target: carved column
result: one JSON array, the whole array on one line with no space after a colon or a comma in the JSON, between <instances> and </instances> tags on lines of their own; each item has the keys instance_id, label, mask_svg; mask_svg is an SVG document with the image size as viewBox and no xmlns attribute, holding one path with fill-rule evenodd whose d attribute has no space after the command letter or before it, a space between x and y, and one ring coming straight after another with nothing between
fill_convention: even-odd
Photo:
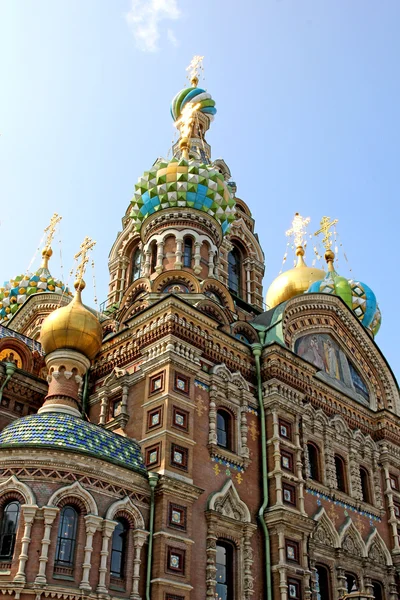
<instances>
[{"instance_id":1,"label":"carved column","mask_svg":"<svg viewBox=\"0 0 400 600\"><path fill-rule=\"evenodd\" d=\"M340 599L343 595L347 594L347 583L345 573L345 569L341 567L337 567L336 569L337 579L337 588L338 596Z\"/></svg>"},{"instance_id":2,"label":"carved column","mask_svg":"<svg viewBox=\"0 0 400 600\"><path fill-rule=\"evenodd\" d=\"M303 466L302 459L302 449L300 441L300 436L299 417L296 417L295 425L294 438L296 449L295 458L296 456L296 474L298 478L299 482L299 491L298 495L299 501L299 509L302 514L306 514L304 506L304 493L305 495L304 486L304 482L302 470Z\"/></svg>"},{"instance_id":3,"label":"carved column","mask_svg":"<svg viewBox=\"0 0 400 600\"><path fill-rule=\"evenodd\" d=\"M272 413L273 429L273 447L274 469L275 473L276 495L276 505L283 505L282 478L281 457L280 448L279 425L279 417L275 409Z\"/></svg>"},{"instance_id":4,"label":"carved column","mask_svg":"<svg viewBox=\"0 0 400 600\"><path fill-rule=\"evenodd\" d=\"M44 525L44 532L42 542L41 554L39 558L39 569L35 581L36 584L44 584L47 582L46 575L46 569L48 561L48 552L51 541L51 536L52 526L55 519L60 509L57 507L50 507L47 506L43 507Z\"/></svg>"},{"instance_id":5,"label":"carved column","mask_svg":"<svg viewBox=\"0 0 400 600\"><path fill-rule=\"evenodd\" d=\"M214 273L214 252L211 248L209 251L208 271L208 276L209 278L213 278L215 276Z\"/></svg>"},{"instance_id":6,"label":"carved column","mask_svg":"<svg viewBox=\"0 0 400 600\"><path fill-rule=\"evenodd\" d=\"M305 442L303 451L304 453L304 466L306 478L310 478L311 476L311 469L309 457L308 448L307 442L306 444Z\"/></svg>"},{"instance_id":7,"label":"carved column","mask_svg":"<svg viewBox=\"0 0 400 600\"><path fill-rule=\"evenodd\" d=\"M32 524L39 506L35 505L31 505L23 504L21 506L22 512L24 519L24 533L22 538L22 542L21 551L19 556L19 560L18 571L14 578L14 582L20 582L24 583L26 580L25 569L28 558L28 554L29 546L31 539L31 534Z\"/></svg>"},{"instance_id":8,"label":"carved column","mask_svg":"<svg viewBox=\"0 0 400 600\"><path fill-rule=\"evenodd\" d=\"M102 546L100 554L101 558L100 561L99 574L99 578L98 585L96 591L101 594L107 594L108 592L106 586L107 564L109 552L109 545L110 539L118 522L105 519L102 525Z\"/></svg>"},{"instance_id":9,"label":"carved column","mask_svg":"<svg viewBox=\"0 0 400 600\"><path fill-rule=\"evenodd\" d=\"M91 587L89 581L89 577L91 566L91 556L93 549L93 537L100 524L103 520L102 517L97 516L93 515L87 515L84 517L86 529L86 542L84 550L84 560L82 565L83 569L82 579L79 588L83 590L91 591Z\"/></svg>"},{"instance_id":10,"label":"carved column","mask_svg":"<svg viewBox=\"0 0 400 600\"><path fill-rule=\"evenodd\" d=\"M387 500L389 511L389 522L391 526L392 531L393 549L394 552L398 553L400 550L397 519L395 512L394 505L392 489L390 479L390 474L389 470L390 464L388 458L388 449L386 445L383 445L381 451L381 459L384 472L384 481L385 479L384 493L387 498Z\"/></svg>"},{"instance_id":11,"label":"carved column","mask_svg":"<svg viewBox=\"0 0 400 600\"><path fill-rule=\"evenodd\" d=\"M108 395L106 391L102 391L100 397L100 408L99 425L105 425L105 424L107 420L108 400Z\"/></svg>"},{"instance_id":12,"label":"carved column","mask_svg":"<svg viewBox=\"0 0 400 600\"><path fill-rule=\"evenodd\" d=\"M157 241L157 260L155 270L159 275L163 270L163 266L164 250L164 243L163 241L159 241L158 243Z\"/></svg>"},{"instance_id":13,"label":"carved column","mask_svg":"<svg viewBox=\"0 0 400 600\"><path fill-rule=\"evenodd\" d=\"M215 384L212 384L210 388L209 397L209 444L217 444L217 434L216 430L217 412L216 406L215 399L217 395L217 388Z\"/></svg>"},{"instance_id":14,"label":"carved column","mask_svg":"<svg viewBox=\"0 0 400 600\"><path fill-rule=\"evenodd\" d=\"M246 279L246 287L247 301L250 305L252 303L251 300L252 300L251 295L251 266L248 264L245 265Z\"/></svg>"},{"instance_id":15,"label":"carved column","mask_svg":"<svg viewBox=\"0 0 400 600\"><path fill-rule=\"evenodd\" d=\"M327 484L329 488L337 489L337 481L334 454L331 443L330 439L325 435L325 446L324 448L325 452L326 474Z\"/></svg>"},{"instance_id":16,"label":"carved column","mask_svg":"<svg viewBox=\"0 0 400 600\"><path fill-rule=\"evenodd\" d=\"M247 445L248 434L247 417L247 410L248 406L246 402L240 409L240 420L241 442L241 455L244 459L249 457L249 449Z\"/></svg>"},{"instance_id":17,"label":"carved column","mask_svg":"<svg viewBox=\"0 0 400 600\"><path fill-rule=\"evenodd\" d=\"M145 250L144 254L145 258L143 268L143 275L144 277L148 277L150 276L151 264L151 250L149 247Z\"/></svg>"},{"instance_id":18,"label":"carved column","mask_svg":"<svg viewBox=\"0 0 400 600\"><path fill-rule=\"evenodd\" d=\"M176 270L182 269L183 264L182 262L182 258L183 238L177 237L176 238L176 250L175 257L176 255L175 264L175 269L178 269Z\"/></svg>"},{"instance_id":19,"label":"carved column","mask_svg":"<svg viewBox=\"0 0 400 600\"><path fill-rule=\"evenodd\" d=\"M134 539L134 555L133 564L132 587L132 591L130 595L130 600L141 600L141 597L139 593L140 573L141 557L141 553L143 545L148 535L148 532L141 530L135 530L133 535Z\"/></svg>"},{"instance_id":20,"label":"carved column","mask_svg":"<svg viewBox=\"0 0 400 600\"><path fill-rule=\"evenodd\" d=\"M253 555L253 551L251 545L251 538L253 534L255 527L250 525L247 525L244 530L243 551L244 573L243 581L244 589L244 596L245 600L249 600L253 594L254 581L252 575Z\"/></svg>"},{"instance_id":21,"label":"carved column","mask_svg":"<svg viewBox=\"0 0 400 600\"><path fill-rule=\"evenodd\" d=\"M311 574L310 578L311 598L313 600L317 600L317 594L319 591L319 584L317 574L316 566L316 562L314 559L310 559L310 566Z\"/></svg>"},{"instance_id":22,"label":"carved column","mask_svg":"<svg viewBox=\"0 0 400 600\"><path fill-rule=\"evenodd\" d=\"M382 495L381 470L379 463L379 454L378 450L373 452L372 467L372 474L373 482L372 480L373 494L373 499L376 507L380 509L383 508Z\"/></svg>"},{"instance_id":23,"label":"carved column","mask_svg":"<svg viewBox=\"0 0 400 600\"><path fill-rule=\"evenodd\" d=\"M351 493L352 497L360 501L364 500L362 492L360 472L358 456L358 450L352 442L350 445L349 458L349 462Z\"/></svg>"},{"instance_id":24,"label":"carved column","mask_svg":"<svg viewBox=\"0 0 400 600\"><path fill-rule=\"evenodd\" d=\"M206 571L206 600L215 600L216 578L216 545L217 539L216 528L216 524L212 521L208 523L208 528L206 542L206 552L207 556Z\"/></svg>"},{"instance_id":25,"label":"carved column","mask_svg":"<svg viewBox=\"0 0 400 600\"><path fill-rule=\"evenodd\" d=\"M201 264L200 266L201 257L200 250L201 246L201 242L196 241L194 244L194 266L193 270L196 275L198 275L201 271Z\"/></svg>"}]
</instances>

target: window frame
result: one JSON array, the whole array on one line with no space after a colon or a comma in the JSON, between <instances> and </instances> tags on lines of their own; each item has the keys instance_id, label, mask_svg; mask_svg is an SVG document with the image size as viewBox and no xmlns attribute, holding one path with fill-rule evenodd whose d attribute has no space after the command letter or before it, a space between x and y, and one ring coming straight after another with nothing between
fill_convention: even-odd
<instances>
[{"instance_id":1,"label":"window frame","mask_svg":"<svg viewBox=\"0 0 400 600\"><path fill-rule=\"evenodd\" d=\"M139 247L136 247L133 253L132 252L131 267L131 274L130 283L132 283L141 277L141 269L142 257L142 253ZM139 257L139 262L137 266L137 263L137 257Z\"/></svg>"},{"instance_id":2,"label":"window frame","mask_svg":"<svg viewBox=\"0 0 400 600\"><path fill-rule=\"evenodd\" d=\"M318 563L314 566L317 574L318 568L322 569L321 568L325 570L327 577L328 597L324 597L319 594L319 590L317 590L317 600L331 600L332 598L332 589L331 572L328 566L328 565L322 563Z\"/></svg>"},{"instance_id":3,"label":"window frame","mask_svg":"<svg viewBox=\"0 0 400 600\"><path fill-rule=\"evenodd\" d=\"M188 396L190 392L190 378L178 372L174 372L174 391L186 395L184 396ZM184 383L184 388L182 389L178 387L177 383L178 379L182 380Z\"/></svg>"},{"instance_id":4,"label":"window frame","mask_svg":"<svg viewBox=\"0 0 400 600\"><path fill-rule=\"evenodd\" d=\"M121 551L113 549L114 537L118 526L115 527L111 538L110 561L109 571L110 573L110 577L121 580L125 580L127 573L127 554L129 538L129 532L130 528L129 523L124 517L116 517L115 519L124 529L124 536L122 539L122 547ZM121 555L121 569L118 574L112 571L113 559L113 551L120 553Z\"/></svg>"},{"instance_id":5,"label":"window frame","mask_svg":"<svg viewBox=\"0 0 400 600\"><path fill-rule=\"evenodd\" d=\"M279 437L283 439L291 442L292 440L292 424L289 422L283 419L279 419L278 421L279 433ZM281 426L286 427L288 434L287 436L283 435L281 431Z\"/></svg>"},{"instance_id":6,"label":"window frame","mask_svg":"<svg viewBox=\"0 0 400 600\"><path fill-rule=\"evenodd\" d=\"M290 563L296 564L300 564L300 544L298 541L290 539L285 539L285 551L286 561ZM294 558L290 558L288 555L288 548L291 547L294 549Z\"/></svg>"},{"instance_id":7,"label":"window frame","mask_svg":"<svg viewBox=\"0 0 400 600\"><path fill-rule=\"evenodd\" d=\"M150 468L159 467L161 463L161 450L162 444L163 443L159 442L156 444L154 444L146 448L145 449L145 464L147 468ZM155 451L156 452L157 460L153 462L150 462L150 454Z\"/></svg>"},{"instance_id":8,"label":"window frame","mask_svg":"<svg viewBox=\"0 0 400 600\"><path fill-rule=\"evenodd\" d=\"M307 443L307 449L310 468L309 471L309 476L312 480L320 483L322 482L321 471L321 454L319 446L310 439ZM310 457L310 448L312 448L315 453L315 462L312 463ZM313 473L314 468L315 466L316 470L316 476L313 476L315 473ZM313 468L312 464L314 465Z\"/></svg>"},{"instance_id":9,"label":"window frame","mask_svg":"<svg viewBox=\"0 0 400 600\"><path fill-rule=\"evenodd\" d=\"M234 598L235 590L235 548L233 544L223 538L219 538L216 542L216 550L218 547L224 548L225 552L226 561L227 563L229 559L229 566L217 562L217 554L216 552L215 563L216 571L215 576L216 586L215 590L217 596L217 589L218 585L226 585L227 595L228 599ZM225 567L226 577L227 575L228 582L219 583L217 579L218 575L218 569L217 565L221 565Z\"/></svg>"},{"instance_id":10,"label":"window frame","mask_svg":"<svg viewBox=\"0 0 400 600\"><path fill-rule=\"evenodd\" d=\"M288 588L287 593L288 600L302 600L302 584L300 579L289 577L287 580L287 584ZM297 590L297 591L295 596L291 596L290 593L290 585L292 585L296 586Z\"/></svg>"},{"instance_id":11,"label":"window frame","mask_svg":"<svg viewBox=\"0 0 400 600\"><path fill-rule=\"evenodd\" d=\"M158 393L162 393L164 391L165 387L165 371L161 371L149 377L149 395L154 395ZM155 381L159 380L160 379L161 380L161 384L159 388L155 388Z\"/></svg>"},{"instance_id":12,"label":"window frame","mask_svg":"<svg viewBox=\"0 0 400 600\"><path fill-rule=\"evenodd\" d=\"M227 260L228 266L228 289L241 299L242 296L241 291L242 275L242 264L243 262L242 253L239 248L235 245L233 245L233 249L228 252ZM234 264L231 260L231 256L235 259ZM233 271L234 267L237 271L235 274ZM233 278L237 279L233 284Z\"/></svg>"},{"instance_id":13,"label":"window frame","mask_svg":"<svg viewBox=\"0 0 400 600\"><path fill-rule=\"evenodd\" d=\"M188 466L189 452L188 448L181 446L174 442L171 443L170 460L170 465L175 468L186 471L188 471ZM174 459L174 452L176 451L182 454L182 463L176 462Z\"/></svg>"},{"instance_id":14,"label":"window frame","mask_svg":"<svg viewBox=\"0 0 400 600\"><path fill-rule=\"evenodd\" d=\"M80 514L79 509L72 504L67 504L61 509L57 533L56 550L55 552L54 565L56 567L68 568L73 569L75 564L76 549L79 530L79 520ZM62 533L62 528L64 525L64 513L69 509L74 512L74 529L72 535L67 539ZM59 558L62 551L62 542L67 540L71 542L72 549L69 553L70 560L68 562Z\"/></svg>"},{"instance_id":15,"label":"window frame","mask_svg":"<svg viewBox=\"0 0 400 600\"><path fill-rule=\"evenodd\" d=\"M234 452L234 446L233 423L234 418L230 411L229 411L224 407L218 407L216 413L216 424L217 446L227 451ZM219 416L223 419L226 429L224 432L226 436L226 445L224 445L220 442L218 434L219 431L224 431L218 427L218 418Z\"/></svg>"},{"instance_id":16,"label":"window frame","mask_svg":"<svg viewBox=\"0 0 400 600\"><path fill-rule=\"evenodd\" d=\"M372 493L370 473L368 469L361 464L359 468L360 473L361 489L363 498L362 501L368 504L372 504ZM363 479L362 473L364 473L366 479Z\"/></svg>"},{"instance_id":17,"label":"window frame","mask_svg":"<svg viewBox=\"0 0 400 600\"><path fill-rule=\"evenodd\" d=\"M294 458L293 453L282 449L281 452L281 468L286 471L293 473L294 471ZM289 461L290 466L286 468L283 464L283 458L287 458Z\"/></svg>"},{"instance_id":18,"label":"window frame","mask_svg":"<svg viewBox=\"0 0 400 600\"><path fill-rule=\"evenodd\" d=\"M285 482L283 482L282 487L282 499L284 504L288 504L288 505L296 507L297 505L297 497L296 488L295 486ZM284 493L285 491L289 491L291 492L293 496L293 500L290 501L285 499L285 495Z\"/></svg>"},{"instance_id":19,"label":"window frame","mask_svg":"<svg viewBox=\"0 0 400 600\"><path fill-rule=\"evenodd\" d=\"M168 506L168 527L172 527L172 528L181 530L182 531L187 531L187 507L170 502ZM182 518L181 523L175 523L172 519L172 515L173 511L179 512Z\"/></svg>"},{"instance_id":20,"label":"window frame","mask_svg":"<svg viewBox=\"0 0 400 600\"><path fill-rule=\"evenodd\" d=\"M172 414L172 427L173 427L179 430L187 432L189 431L189 412L177 406L173 405ZM175 419L177 414L180 414L183 418L183 425L178 424Z\"/></svg>"},{"instance_id":21,"label":"window frame","mask_svg":"<svg viewBox=\"0 0 400 600\"><path fill-rule=\"evenodd\" d=\"M147 413L147 431L153 430L162 427L163 421L163 407L161 406L157 406L156 408L150 409ZM152 417L157 414L159 415L159 423L155 424L151 424Z\"/></svg>"},{"instance_id":22,"label":"window frame","mask_svg":"<svg viewBox=\"0 0 400 600\"><path fill-rule=\"evenodd\" d=\"M166 552L167 557L166 572L171 573L178 575L184 576L185 574L186 551L183 549L170 546L167 546L167 554ZM180 558L180 565L176 568L171 566L170 561L172 553Z\"/></svg>"},{"instance_id":23,"label":"window frame","mask_svg":"<svg viewBox=\"0 0 400 600\"><path fill-rule=\"evenodd\" d=\"M2 507L1 511L0 534L0 551L3 549L4 539L7 535L11 537L10 543L9 545L10 549L8 553L0 555L0 564L11 561L14 555L14 553L19 523L21 512L21 502L16 498L7 500ZM5 519L5 515L8 508L15 503L18 507L17 514L14 522L12 531L6 531L7 523Z\"/></svg>"},{"instance_id":24,"label":"window frame","mask_svg":"<svg viewBox=\"0 0 400 600\"><path fill-rule=\"evenodd\" d=\"M348 494L349 486L348 478L347 465L345 459L339 454L335 453L334 455L335 469L337 485L337 490L345 494ZM337 466L337 462L340 462L341 466L341 475L339 478L338 474L339 472ZM339 486L339 479L343 484L340 488Z\"/></svg>"}]
</instances>

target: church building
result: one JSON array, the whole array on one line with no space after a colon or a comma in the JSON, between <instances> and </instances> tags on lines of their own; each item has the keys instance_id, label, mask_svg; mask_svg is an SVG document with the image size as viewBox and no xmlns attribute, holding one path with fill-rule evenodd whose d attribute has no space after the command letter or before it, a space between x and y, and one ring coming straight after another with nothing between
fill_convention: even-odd
<instances>
[{"instance_id":1,"label":"church building","mask_svg":"<svg viewBox=\"0 0 400 600\"><path fill-rule=\"evenodd\" d=\"M0 597L21 600L367 600L400 600L400 402L397 382L377 343L381 316L374 292L363 282L341 276L336 270L332 218L324 216L319 227L325 254L325 268L306 265L306 220L296 213L291 230L298 264L275 278L264 297L262 284L265 260L249 205L241 199L225 160L213 160L206 135L217 109L209 92L199 87L197 60L193 61L191 84L172 98L171 115L180 135L169 159L159 158L138 179L130 206L121 208L122 226L109 253L109 296L99 311L86 305L84 274L94 242L86 237L77 253L76 280L72 291L51 272L52 241L60 216L54 215L47 230L40 269L8 279L0 291Z\"/></svg>"}]
</instances>

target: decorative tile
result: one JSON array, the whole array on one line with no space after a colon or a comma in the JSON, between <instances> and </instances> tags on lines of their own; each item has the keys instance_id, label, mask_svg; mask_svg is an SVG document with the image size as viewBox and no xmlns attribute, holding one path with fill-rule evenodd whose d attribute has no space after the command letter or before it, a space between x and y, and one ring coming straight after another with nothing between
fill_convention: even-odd
<instances>
[{"instance_id":1,"label":"decorative tile","mask_svg":"<svg viewBox=\"0 0 400 600\"><path fill-rule=\"evenodd\" d=\"M195 379L194 382L195 387L197 387L207 392L209 391L209 387L208 385L204 383L199 380Z\"/></svg>"}]
</instances>

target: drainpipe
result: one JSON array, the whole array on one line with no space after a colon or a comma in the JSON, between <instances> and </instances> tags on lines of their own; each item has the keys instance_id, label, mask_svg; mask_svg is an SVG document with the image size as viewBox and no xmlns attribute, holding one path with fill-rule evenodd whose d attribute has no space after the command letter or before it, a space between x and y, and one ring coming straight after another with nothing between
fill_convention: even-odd
<instances>
[{"instance_id":1,"label":"drainpipe","mask_svg":"<svg viewBox=\"0 0 400 600\"><path fill-rule=\"evenodd\" d=\"M0 399L1 401L3 395L3 391L14 374L16 370L17 366L15 363L11 362L7 362L6 364L6 368L5 373L6 371L6 377L3 383L0 388Z\"/></svg>"},{"instance_id":2,"label":"drainpipe","mask_svg":"<svg viewBox=\"0 0 400 600\"><path fill-rule=\"evenodd\" d=\"M258 512L258 518L264 534L265 550L265 563L266 597L267 600L272 600L271 564L270 549L270 537L264 517L264 513L268 505L269 501L267 465L266 425L265 411L263 401L260 359L262 351L263 343L265 339L265 331L259 331L260 343L254 343L251 347L255 360L257 380L258 397L261 425L261 446L262 478L263 500L262 504Z\"/></svg>"},{"instance_id":3,"label":"drainpipe","mask_svg":"<svg viewBox=\"0 0 400 600\"><path fill-rule=\"evenodd\" d=\"M158 473L148 472L150 489L151 493L150 500L149 531L149 536L148 551L147 560L146 583L146 600L151 600L150 592L151 582L152 563L153 553L153 544L154 522L155 496L155 488L157 484L158 480Z\"/></svg>"}]
</instances>

